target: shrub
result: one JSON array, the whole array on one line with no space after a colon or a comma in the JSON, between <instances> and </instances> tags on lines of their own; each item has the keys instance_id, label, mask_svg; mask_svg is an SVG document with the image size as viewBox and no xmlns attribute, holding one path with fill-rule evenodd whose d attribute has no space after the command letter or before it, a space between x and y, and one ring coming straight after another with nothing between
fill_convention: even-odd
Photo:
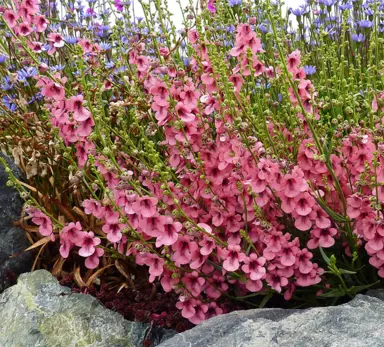
<instances>
[{"instance_id":1,"label":"shrub","mask_svg":"<svg viewBox=\"0 0 384 347\"><path fill-rule=\"evenodd\" d=\"M280 295L293 306L324 305L355 294L379 283L378 277L384 277L383 176L384 171L382 54L383 50L382 5L371 1L364 4L322 1L289 11L297 18L297 31L292 28L279 3L236 1L209 1L199 14L191 5L185 12L184 29L177 32L163 2L143 3L144 19L133 18L129 5L120 1L97 15L95 1L90 1L87 11L69 1L62 21L57 10L31 0L24 0L2 9L4 26L2 65L1 144L5 151L12 153L29 178L28 184L19 182L10 174L10 181L26 200L27 228L44 236L33 247L45 247L58 256L53 271L63 266L64 259L75 263L78 282L83 283L78 264L95 271L85 275L92 280L113 264L115 259L130 260L149 268L149 282L159 281L165 293L174 290L180 297L177 308L194 324L232 309L229 303L236 302L243 307L264 307L270 299Z\"/></svg>"}]
</instances>

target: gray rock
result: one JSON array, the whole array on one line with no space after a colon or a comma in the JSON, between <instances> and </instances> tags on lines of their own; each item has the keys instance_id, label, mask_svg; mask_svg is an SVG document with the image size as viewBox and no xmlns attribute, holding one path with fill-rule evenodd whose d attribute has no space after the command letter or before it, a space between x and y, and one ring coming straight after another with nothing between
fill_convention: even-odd
<instances>
[{"instance_id":1,"label":"gray rock","mask_svg":"<svg viewBox=\"0 0 384 347\"><path fill-rule=\"evenodd\" d=\"M190 330L177 335L161 344L159 347L287 347L384 347L384 291L376 290L364 295L357 295L351 302L338 306L319 308L313 308L305 310L259 309L244 311L238 311L213 318Z\"/></svg>"},{"instance_id":2,"label":"gray rock","mask_svg":"<svg viewBox=\"0 0 384 347\"><path fill-rule=\"evenodd\" d=\"M33 261L33 256L32 252L24 252L24 250L30 246L24 231L20 228L13 226L13 222L20 218L23 203L18 193L14 188L6 186L8 175L0 163L0 293L6 288L13 284L18 275L25 272L30 271ZM4 158L15 175L18 179L22 179L22 175L13 162L1 152L0 156Z\"/></svg>"},{"instance_id":3,"label":"gray rock","mask_svg":"<svg viewBox=\"0 0 384 347\"><path fill-rule=\"evenodd\" d=\"M27 274L23 274L19 277L17 285L10 287L0 295L0 347L84 347L88 346L97 347L122 347L143 346L142 342L148 329L148 324L135 323L124 320L122 316L101 306L95 298L84 294L72 293L69 288L61 286L51 274L43 269ZM164 331L162 336L153 344L156 345L165 339L171 337L174 333L170 331Z\"/></svg>"}]
</instances>

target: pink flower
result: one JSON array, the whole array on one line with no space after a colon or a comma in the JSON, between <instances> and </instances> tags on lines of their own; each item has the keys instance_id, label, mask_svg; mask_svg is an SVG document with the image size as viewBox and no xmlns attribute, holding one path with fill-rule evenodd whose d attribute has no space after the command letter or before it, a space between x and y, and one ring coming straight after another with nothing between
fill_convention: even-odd
<instances>
[{"instance_id":1,"label":"pink flower","mask_svg":"<svg viewBox=\"0 0 384 347\"><path fill-rule=\"evenodd\" d=\"M104 250L101 248L96 248L94 253L90 256L85 259L85 266L89 269L94 269L98 267L99 265L100 259L98 259L104 255Z\"/></svg>"},{"instance_id":2,"label":"pink flower","mask_svg":"<svg viewBox=\"0 0 384 347\"><path fill-rule=\"evenodd\" d=\"M149 63L149 59L147 57L143 56L138 56L136 59L135 63L136 63L138 71L143 72L147 71L150 65Z\"/></svg>"},{"instance_id":3,"label":"pink flower","mask_svg":"<svg viewBox=\"0 0 384 347\"><path fill-rule=\"evenodd\" d=\"M160 105L155 102L153 102L151 108L152 106L152 110L156 112L155 117L158 121L158 125L161 126L167 124L170 119L171 116L169 112L168 111L169 107L169 103L167 103L163 106Z\"/></svg>"},{"instance_id":4,"label":"pink flower","mask_svg":"<svg viewBox=\"0 0 384 347\"><path fill-rule=\"evenodd\" d=\"M106 219L106 223L103 225L102 229L107 235L107 239L112 242L119 242L122 238L122 231L125 226L123 223L119 223L119 215L117 214L112 218L110 218Z\"/></svg>"},{"instance_id":5,"label":"pink flower","mask_svg":"<svg viewBox=\"0 0 384 347\"><path fill-rule=\"evenodd\" d=\"M98 201L93 199L88 199L90 200L84 200L82 204L84 208L84 212L87 214L92 214L97 218L103 218L103 210L101 205Z\"/></svg>"},{"instance_id":6,"label":"pink flower","mask_svg":"<svg viewBox=\"0 0 384 347\"><path fill-rule=\"evenodd\" d=\"M234 74L230 76L229 81L230 82L232 82L234 86L234 91L237 93L239 93L243 84L244 81L241 75L239 74Z\"/></svg>"},{"instance_id":7,"label":"pink flower","mask_svg":"<svg viewBox=\"0 0 384 347\"><path fill-rule=\"evenodd\" d=\"M208 0L208 2L207 7L209 11L213 14L217 11L216 10L215 4L214 6L216 0Z\"/></svg>"},{"instance_id":8,"label":"pink flower","mask_svg":"<svg viewBox=\"0 0 384 347\"><path fill-rule=\"evenodd\" d=\"M169 105L168 101L169 95L168 89L166 83L158 79L156 79L150 90L149 90L152 95L154 95L154 100L157 105L161 106L165 106Z\"/></svg>"},{"instance_id":9,"label":"pink flower","mask_svg":"<svg viewBox=\"0 0 384 347\"><path fill-rule=\"evenodd\" d=\"M45 31L49 23L49 22L44 16L40 15L37 16L35 16L33 22L35 24L37 33L38 32L42 32Z\"/></svg>"},{"instance_id":10,"label":"pink flower","mask_svg":"<svg viewBox=\"0 0 384 347\"><path fill-rule=\"evenodd\" d=\"M271 271L266 274L266 280L269 286L276 290L276 291L280 293L283 287L287 286L289 282L287 278L279 275L277 272L278 271Z\"/></svg>"},{"instance_id":11,"label":"pink flower","mask_svg":"<svg viewBox=\"0 0 384 347\"><path fill-rule=\"evenodd\" d=\"M188 31L188 39L191 44L192 44L196 43L199 37L199 36L196 30L194 29L192 29Z\"/></svg>"},{"instance_id":12,"label":"pink flower","mask_svg":"<svg viewBox=\"0 0 384 347\"><path fill-rule=\"evenodd\" d=\"M79 44L82 48L85 53L89 53L92 52L92 45L89 39L79 39L78 42Z\"/></svg>"},{"instance_id":13,"label":"pink flower","mask_svg":"<svg viewBox=\"0 0 384 347\"><path fill-rule=\"evenodd\" d=\"M264 266L266 261L264 257L258 257L254 252L244 259L244 265L242 265L242 269L244 272L249 274L251 280L254 281L260 280L265 278L266 270Z\"/></svg>"},{"instance_id":14,"label":"pink flower","mask_svg":"<svg viewBox=\"0 0 384 347\"><path fill-rule=\"evenodd\" d=\"M304 274L308 274L313 268L313 265L311 261L309 260L314 256L305 248L301 250L298 250L296 253L296 257L298 261L299 269L300 273Z\"/></svg>"},{"instance_id":15,"label":"pink flower","mask_svg":"<svg viewBox=\"0 0 384 347\"><path fill-rule=\"evenodd\" d=\"M83 257L88 257L94 254L96 250L96 246L100 244L101 242L100 238L94 237L94 233L92 232L84 232L84 237L77 244L80 248L78 252L79 255Z\"/></svg>"},{"instance_id":16,"label":"pink flower","mask_svg":"<svg viewBox=\"0 0 384 347\"><path fill-rule=\"evenodd\" d=\"M37 41L31 41L33 42L28 41L27 43L30 48L35 52L37 53L41 53L43 51L43 47L44 48L42 43ZM41 72L41 67L39 68L40 70Z\"/></svg>"},{"instance_id":17,"label":"pink flower","mask_svg":"<svg viewBox=\"0 0 384 347\"><path fill-rule=\"evenodd\" d=\"M314 198L309 194L305 192L305 193L300 194L295 197L295 204L296 202L295 210L298 215L302 216L306 216L311 213L312 209L313 205L314 207L315 202Z\"/></svg>"},{"instance_id":18,"label":"pink flower","mask_svg":"<svg viewBox=\"0 0 384 347\"><path fill-rule=\"evenodd\" d=\"M317 284L322 281L319 275L318 270L315 269L317 268L313 268L310 272L306 274L300 273L296 273L296 280L295 284L298 286L305 287Z\"/></svg>"},{"instance_id":19,"label":"pink flower","mask_svg":"<svg viewBox=\"0 0 384 347\"><path fill-rule=\"evenodd\" d=\"M255 280L249 279L246 283L246 288L251 292L257 292L261 290L262 290L263 286L263 282L260 280Z\"/></svg>"},{"instance_id":20,"label":"pink flower","mask_svg":"<svg viewBox=\"0 0 384 347\"><path fill-rule=\"evenodd\" d=\"M208 257L209 256L202 255L199 249L197 249L193 251L192 256L192 261L190 264L190 268L196 270L194 269L199 269L205 262Z\"/></svg>"},{"instance_id":21,"label":"pink flower","mask_svg":"<svg viewBox=\"0 0 384 347\"><path fill-rule=\"evenodd\" d=\"M200 241L199 245L203 247L199 250L201 254L206 256L212 253L216 246L215 241L207 237L204 237L202 241Z\"/></svg>"},{"instance_id":22,"label":"pink flower","mask_svg":"<svg viewBox=\"0 0 384 347\"><path fill-rule=\"evenodd\" d=\"M228 271L232 272L237 270L240 266L240 262L244 261L245 257L245 254L241 253L241 247L238 245L229 245L228 247L228 251L226 251L226 258L223 263L223 268Z\"/></svg>"},{"instance_id":23,"label":"pink flower","mask_svg":"<svg viewBox=\"0 0 384 347\"><path fill-rule=\"evenodd\" d=\"M295 263L296 259L295 253L297 250L290 244L286 244L288 245L283 246L280 252L280 260L281 264L288 267L293 265Z\"/></svg>"},{"instance_id":24,"label":"pink flower","mask_svg":"<svg viewBox=\"0 0 384 347\"><path fill-rule=\"evenodd\" d=\"M267 251L274 253L279 253L282 247L282 244L286 242L285 238L283 237L281 232L277 232L275 231L270 234L271 235L266 236L265 243L266 241L267 248L265 248L263 254L266 259L269 260L273 259L275 257L270 258L266 256Z\"/></svg>"},{"instance_id":25,"label":"pink flower","mask_svg":"<svg viewBox=\"0 0 384 347\"><path fill-rule=\"evenodd\" d=\"M175 262L177 266L189 263L190 262L192 258L192 253L199 247L196 243L191 241L191 240L187 235L183 236L179 235L179 237L177 241L172 247L172 248L175 252L172 256L172 260L175 261Z\"/></svg>"},{"instance_id":26,"label":"pink flower","mask_svg":"<svg viewBox=\"0 0 384 347\"><path fill-rule=\"evenodd\" d=\"M363 202L362 198L356 195L353 195L347 198L348 207L347 205L347 213L348 217L353 218L358 218L360 214L360 211L363 206Z\"/></svg>"},{"instance_id":27,"label":"pink flower","mask_svg":"<svg viewBox=\"0 0 384 347\"><path fill-rule=\"evenodd\" d=\"M63 47L65 43L61 34L57 33L51 33L47 35L48 41L52 43L55 48L59 48Z\"/></svg>"},{"instance_id":28,"label":"pink flower","mask_svg":"<svg viewBox=\"0 0 384 347\"><path fill-rule=\"evenodd\" d=\"M155 254L140 252L136 257L136 263L140 265L145 265L149 266L150 280L149 278L150 282L154 281L156 277L157 277L163 274L164 268L163 269L164 263L165 263L163 259L159 257Z\"/></svg>"},{"instance_id":29,"label":"pink flower","mask_svg":"<svg viewBox=\"0 0 384 347\"><path fill-rule=\"evenodd\" d=\"M164 236L166 240L170 241L164 233L165 227L164 225L166 221L167 217L159 215L157 212L156 214L150 217L146 218L142 218L139 223L139 225L144 232L146 234L149 236L158 238ZM170 236L174 237L174 234Z\"/></svg>"},{"instance_id":30,"label":"pink flower","mask_svg":"<svg viewBox=\"0 0 384 347\"><path fill-rule=\"evenodd\" d=\"M331 222L327 215L321 208L317 208L315 212L316 214L316 218L315 223L318 228L323 229L328 228L331 226Z\"/></svg>"},{"instance_id":31,"label":"pink flower","mask_svg":"<svg viewBox=\"0 0 384 347\"><path fill-rule=\"evenodd\" d=\"M29 23L27 22L23 22L19 24L18 27L16 27L18 33L22 36L26 36L30 35L33 31L33 30Z\"/></svg>"},{"instance_id":32,"label":"pink flower","mask_svg":"<svg viewBox=\"0 0 384 347\"><path fill-rule=\"evenodd\" d=\"M53 231L53 226L50 218L42 212L38 210L33 215L32 222L37 225L39 226L39 233L44 236L52 236L54 240Z\"/></svg>"},{"instance_id":33,"label":"pink flower","mask_svg":"<svg viewBox=\"0 0 384 347\"><path fill-rule=\"evenodd\" d=\"M205 314L208 310L208 305L200 302L197 302L197 304L195 307L195 315L188 319L194 324L199 324L206 319L206 315Z\"/></svg>"},{"instance_id":34,"label":"pink flower","mask_svg":"<svg viewBox=\"0 0 384 347\"><path fill-rule=\"evenodd\" d=\"M296 197L300 192L304 192L308 187L308 186L304 179L300 176L292 174L286 174L284 178L283 191L286 197L291 198Z\"/></svg>"},{"instance_id":35,"label":"pink flower","mask_svg":"<svg viewBox=\"0 0 384 347\"><path fill-rule=\"evenodd\" d=\"M84 99L82 95L77 95L79 96L72 96L69 100L69 108L68 106L69 111L73 112L73 115L74 119L81 122L87 120L91 115L90 111L87 110L83 105L83 99Z\"/></svg>"},{"instance_id":36,"label":"pink flower","mask_svg":"<svg viewBox=\"0 0 384 347\"><path fill-rule=\"evenodd\" d=\"M239 214L235 214L237 215L228 216L225 221L226 229L229 232L236 232L240 230L243 224L242 222L242 218Z\"/></svg>"},{"instance_id":37,"label":"pink flower","mask_svg":"<svg viewBox=\"0 0 384 347\"><path fill-rule=\"evenodd\" d=\"M373 238L369 240L365 246L365 247L367 250L369 249L375 252L381 251L383 249L384 245L384 237L383 237L377 233L376 233Z\"/></svg>"},{"instance_id":38,"label":"pink flower","mask_svg":"<svg viewBox=\"0 0 384 347\"><path fill-rule=\"evenodd\" d=\"M181 296L179 300L180 301L176 303L176 307L181 310L181 313L183 317L188 319L194 316L196 312L195 308L196 304L196 300L191 298L188 298L184 296Z\"/></svg>"},{"instance_id":39,"label":"pink flower","mask_svg":"<svg viewBox=\"0 0 384 347\"><path fill-rule=\"evenodd\" d=\"M161 247L162 245L166 245L168 246L172 245L176 242L178 238L178 234L181 230L182 228L182 224L178 222L174 222L172 218L170 217L165 217L164 223L163 225L164 229L163 234L156 238L156 247Z\"/></svg>"},{"instance_id":40,"label":"pink flower","mask_svg":"<svg viewBox=\"0 0 384 347\"><path fill-rule=\"evenodd\" d=\"M281 209L286 213L291 213L293 212L296 206L296 198L292 198L286 197L283 193L281 197L280 196L281 202Z\"/></svg>"},{"instance_id":41,"label":"pink flower","mask_svg":"<svg viewBox=\"0 0 384 347\"><path fill-rule=\"evenodd\" d=\"M288 287L284 293L284 299L288 301L289 300L291 299L296 288L296 285L294 283L290 283L288 286Z\"/></svg>"},{"instance_id":42,"label":"pink flower","mask_svg":"<svg viewBox=\"0 0 384 347\"><path fill-rule=\"evenodd\" d=\"M90 117L85 120L86 121L79 122L79 125L77 129L76 128L76 133L79 137L80 136L86 137L90 135L92 131L92 128L95 124L93 119L91 115Z\"/></svg>"},{"instance_id":43,"label":"pink flower","mask_svg":"<svg viewBox=\"0 0 384 347\"><path fill-rule=\"evenodd\" d=\"M287 61L288 68L289 72L295 72L296 68L298 68L300 64L301 60L301 55L299 50L295 50L288 56Z\"/></svg>"},{"instance_id":44,"label":"pink flower","mask_svg":"<svg viewBox=\"0 0 384 347\"><path fill-rule=\"evenodd\" d=\"M195 116L192 112L191 114L191 110L188 106L181 102L178 102L175 108L176 111L179 118L183 121L187 123L192 122L194 121L196 117Z\"/></svg>"},{"instance_id":45,"label":"pink flower","mask_svg":"<svg viewBox=\"0 0 384 347\"><path fill-rule=\"evenodd\" d=\"M21 12L24 17L25 18L29 18L29 16L32 16L36 14L39 10L39 2L35 0L23 0L17 7L20 14Z\"/></svg>"},{"instance_id":46,"label":"pink flower","mask_svg":"<svg viewBox=\"0 0 384 347\"><path fill-rule=\"evenodd\" d=\"M64 237L71 241L74 245L75 244L81 243L85 233L82 231L82 227L79 221L75 223L71 222L63 228L60 234L61 237Z\"/></svg>"},{"instance_id":47,"label":"pink flower","mask_svg":"<svg viewBox=\"0 0 384 347\"><path fill-rule=\"evenodd\" d=\"M302 231L306 231L310 229L311 228L313 223L312 222L309 215L305 216L302 216L298 215L294 210L293 213L292 213L295 219L295 223L294 224L297 229Z\"/></svg>"},{"instance_id":48,"label":"pink flower","mask_svg":"<svg viewBox=\"0 0 384 347\"><path fill-rule=\"evenodd\" d=\"M151 197L139 197L132 206L132 210L136 213L140 215L145 218L148 218L154 216L156 212L156 206L158 202L157 198Z\"/></svg>"},{"instance_id":49,"label":"pink flower","mask_svg":"<svg viewBox=\"0 0 384 347\"><path fill-rule=\"evenodd\" d=\"M162 287L165 292L170 292L173 288L179 281L179 279L177 278L172 278L169 272L168 271L164 271L165 273L162 277L160 282L161 282Z\"/></svg>"},{"instance_id":50,"label":"pink flower","mask_svg":"<svg viewBox=\"0 0 384 347\"><path fill-rule=\"evenodd\" d=\"M308 241L307 246L310 249L314 249L318 247L319 245L324 248L328 248L334 245L335 241L333 237L337 234L337 230L334 228L320 229L316 228L311 231L311 240Z\"/></svg>"},{"instance_id":51,"label":"pink flower","mask_svg":"<svg viewBox=\"0 0 384 347\"><path fill-rule=\"evenodd\" d=\"M14 28L17 24L17 19L19 18L17 14L12 10L8 9L3 14L3 19L6 21L10 28Z\"/></svg>"},{"instance_id":52,"label":"pink flower","mask_svg":"<svg viewBox=\"0 0 384 347\"><path fill-rule=\"evenodd\" d=\"M57 101L63 100L65 97L65 92L63 87L57 83L54 83L53 82L46 84L42 89L42 95L46 97L52 98Z\"/></svg>"},{"instance_id":53,"label":"pink flower","mask_svg":"<svg viewBox=\"0 0 384 347\"><path fill-rule=\"evenodd\" d=\"M182 281L186 286L188 290L192 293L193 296L198 297L203 290L204 290L205 280L204 278L200 277L197 271L194 271L190 274L186 274L188 275L183 276Z\"/></svg>"},{"instance_id":54,"label":"pink flower","mask_svg":"<svg viewBox=\"0 0 384 347\"><path fill-rule=\"evenodd\" d=\"M225 291L227 291L229 287L227 283L225 283L225 278L222 276L216 273L214 274L213 274L212 278L209 282L212 284L208 284L207 288L205 289L207 296L213 299L218 299L221 295L221 294L220 290Z\"/></svg>"},{"instance_id":55,"label":"pink flower","mask_svg":"<svg viewBox=\"0 0 384 347\"><path fill-rule=\"evenodd\" d=\"M80 141L75 145L76 149L76 155L78 160L79 168L83 168L86 163L88 159L88 155L91 151L95 149L95 146L93 142L87 141Z\"/></svg>"},{"instance_id":56,"label":"pink flower","mask_svg":"<svg viewBox=\"0 0 384 347\"><path fill-rule=\"evenodd\" d=\"M223 314L223 309L219 308L217 304L218 303L212 302L208 304L208 309L205 315L206 320L207 319Z\"/></svg>"},{"instance_id":57,"label":"pink flower","mask_svg":"<svg viewBox=\"0 0 384 347\"><path fill-rule=\"evenodd\" d=\"M61 235L60 233L60 246L59 251L60 255L64 258L68 258L70 250L72 249L74 245L68 238L65 234Z\"/></svg>"}]
</instances>

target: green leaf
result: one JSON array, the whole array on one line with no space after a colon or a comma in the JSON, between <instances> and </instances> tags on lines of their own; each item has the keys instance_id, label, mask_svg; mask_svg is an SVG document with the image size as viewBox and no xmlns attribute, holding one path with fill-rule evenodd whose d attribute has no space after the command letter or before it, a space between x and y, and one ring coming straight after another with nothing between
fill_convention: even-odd
<instances>
[{"instance_id":1,"label":"green leaf","mask_svg":"<svg viewBox=\"0 0 384 347\"><path fill-rule=\"evenodd\" d=\"M265 290L258 292L254 293L244 296L236 296L237 299L246 299L257 296L262 296L267 295L267 290Z\"/></svg>"},{"instance_id":2,"label":"green leaf","mask_svg":"<svg viewBox=\"0 0 384 347\"><path fill-rule=\"evenodd\" d=\"M228 276L232 277L233 279L244 280L245 278L245 277L235 272L227 272ZM217 270L221 272L223 271L223 267L218 264L215 263L209 260L208 259L208 263L214 267Z\"/></svg>"},{"instance_id":3,"label":"green leaf","mask_svg":"<svg viewBox=\"0 0 384 347\"><path fill-rule=\"evenodd\" d=\"M261 308L265 308L264 307L272 296L273 294L273 292L268 292L270 293L266 295L263 299L259 307Z\"/></svg>"},{"instance_id":4,"label":"green leaf","mask_svg":"<svg viewBox=\"0 0 384 347\"><path fill-rule=\"evenodd\" d=\"M375 285L379 283L381 281L379 280L376 282L371 284L359 286L354 286L350 288L350 291L353 291L354 293L358 293Z\"/></svg>"},{"instance_id":5,"label":"green leaf","mask_svg":"<svg viewBox=\"0 0 384 347\"><path fill-rule=\"evenodd\" d=\"M345 223L350 221L338 213L337 213L332 210L318 197L315 198L316 201L327 214L336 222L340 222Z\"/></svg>"},{"instance_id":6,"label":"green leaf","mask_svg":"<svg viewBox=\"0 0 384 347\"><path fill-rule=\"evenodd\" d=\"M319 249L322 256L324 260L327 264L328 265L330 265L331 262L329 257L326 255L321 246L319 246Z\"/></svg>"},{"instance_id":7,"label":"green leaf","mask_svg":"<svg viewBox=\"0 0 384 347\"><path fill-rule=\"evenodd\" d=\"M356 272L354 271L352 271L344 269L339 269L340 274L356 274Z\"/></svg>"},{"instance_id":8,"label":"green leaf","mask_svg":"<svg viewBox=\"0 0 384 347\"><path fill-rule=\"evenodd\" d=\"M334 289L326 293L320 295L320 297L327 298L337 297L341 297L345 295L346 295L344 291L338 288L336 289Z\"/></svg>"}]
</instances>

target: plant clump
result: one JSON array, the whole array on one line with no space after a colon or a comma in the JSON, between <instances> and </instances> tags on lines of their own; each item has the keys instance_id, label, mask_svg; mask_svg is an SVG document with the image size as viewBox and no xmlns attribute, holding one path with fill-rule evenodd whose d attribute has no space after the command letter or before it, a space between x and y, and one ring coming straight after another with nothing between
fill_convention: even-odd
<instances>
[{"instance_id":1,"label":"plant clump","mask_svg":"<svg viewBox=\"0 0 384 347\"><path fill-rule=\"evenodd\" d=\"M12 156L26 174L28 182L21 182L10 173L9 184L19 190L26 203L20 221L37 253L34 267L48 268L57 276L69 276L78 287L94 293L109 307L117 309L130 319L153 322L180 330L238 308L274 306L301 307L329 305L346 300L371 287L380 286L384 273L384 153L383 4L379 1L309 1L284 15L282 1L212 0L182 9L183 29L174 27L167 0L139 1L145 17L137 17L130 2L116 1L108 6L93 2L61 1L61 8L52 2L27 0L7 2L0 10L2 14L0 58L0 147ZM132 301L128 298L138 291L136 279L147 288ZM149 289L156 288L150 303L142 296Z\"/></svg>"}]
</instances>

